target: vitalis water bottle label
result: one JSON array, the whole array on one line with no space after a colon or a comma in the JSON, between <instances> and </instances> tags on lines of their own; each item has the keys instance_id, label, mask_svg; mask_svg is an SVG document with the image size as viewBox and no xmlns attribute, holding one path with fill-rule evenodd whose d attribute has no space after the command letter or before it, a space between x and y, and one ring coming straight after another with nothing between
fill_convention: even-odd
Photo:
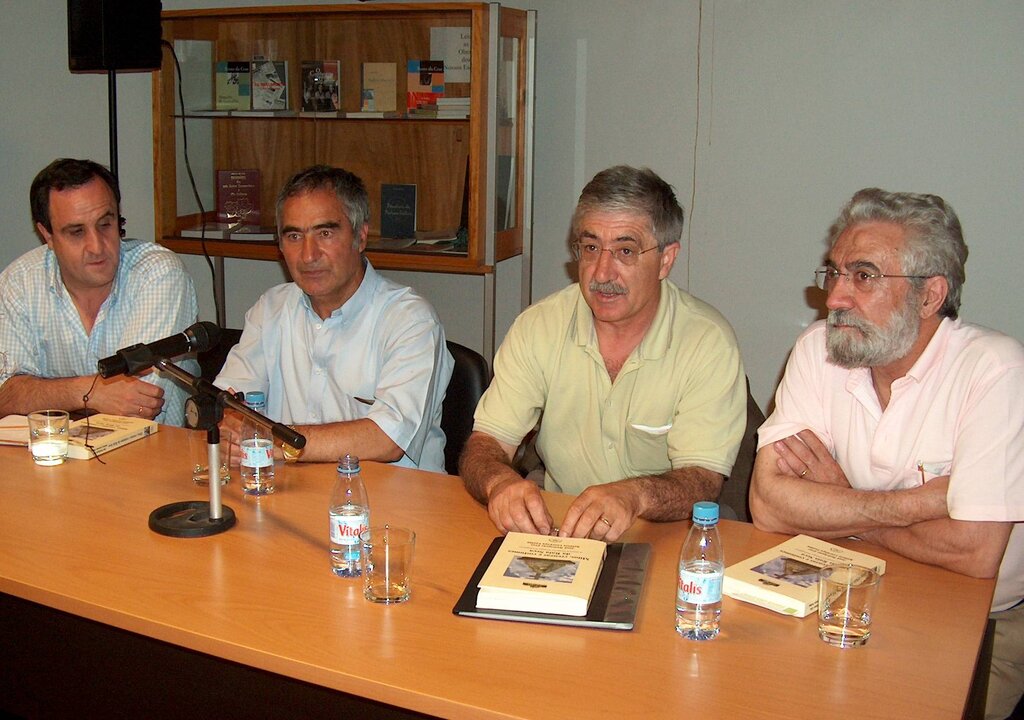
<instances>
[{"instance_id":1,"label":"vitalis water bottle label","mask_svg":"<svg viewBox=\"0 0 1024 720\"><path fill-rule=\"evenodd\" d=\"M359 543L359 535L368 528L368 514L343 515L331 513L330 518L330 525L331 541L340 545L353 545Z\"/></svg>"},{"instance_id":2,"label":"vitalis water bottle label","mask_svg":"<svg viewBox=\"0 0 1024 720\"><path fill-rule=\"evenodd\" d=\"M241 465L259 468L273 466L272 443L269 441L243 441L241 448L243 455Z\"/></svg>"},{"instance_id":3,"label":"vitalis water bottle label","mask_svg":"<svg viewBox=\"0 0 1024 720\"><path fill-rule=\"evenodd\" d=\"M684 570L679 573L678 590L678 598L680 602L705 604L719 602L722 597L723 574L721 570L714 572L695 572Z\"/></svg>"}]
</instances>

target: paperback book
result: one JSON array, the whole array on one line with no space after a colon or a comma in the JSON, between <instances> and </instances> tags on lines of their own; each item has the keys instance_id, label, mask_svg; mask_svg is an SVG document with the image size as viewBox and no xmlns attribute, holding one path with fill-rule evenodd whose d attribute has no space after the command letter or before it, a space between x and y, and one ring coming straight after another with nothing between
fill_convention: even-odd
<instances>
[{"instance_id":1,"label":"paperback book","mask_svg":"<svg viewBox=\"0 0 1024 720\"><path fill-rule=\"evenodd\" d=\"M251 102L251 110L288 110L287 61L261 58L257 57L252 60Z\"/></svg>"},{"instance_id":2,"label":"paperback book","mask_svg":"<svg viewBox=\"0 0 1024 720\"><path fill-rule=\"evenodd\" d=\"M112 415L102 413L71 422L69 426L68 458L88 460L150 435L158 431L159 425L154 421L141 418Z\"/></svg>"},{"instance_id":3,"label":"paperback book","mask_svg":"<svg viewBox=\"0 0 1024 720\"><path fill-rule=\"evenodd\" d=\"M606 544L602 541L584 538L569 538L513 532L507 534L480 581L476 604L477 608L507 610L577 616L585 616L605 558Z\"/></svg>"},{"instance_id":4,"label":"paperback book","mask_svg":"<svg viewBox=\"0 0 1024 720\"><path fill-rule=\"evenodd\" d=\"M381 184L381 213L380 234L382 238L402 239L415 237L416 229L416 184Z\"/></svg>"},{"instance_id":5,"label":"paperback book","mask_svg":"<svg viewBox=\"0 0 1024 720\"><path fill-rule=\"evenodd\" d=\"M215 72L215 109L220 111L247 110L251 108L250 62L244 60L234 61L228 60L217 62Z\"/></svg>"},{"instance_id":6,"label":"paperback book","mask_svg":"<svg viewBox=\"0 0 1024 720\"><path fill-rule=\"evenodd\" d=\"M872 569L884 575L886 564L884 560L805 535L798 535L768 550L726 568L722 593L730 597L757 605L782 614L804 617L817 610L818 598L818 571L828 564L856 564Z\"/></svg>"},{"instance_id":7,"label":"paperback book","mask_svg":"<svg viewBox=\"0 0 1024 720\"><path fill-rule=\"evenodd\" d=\"M440 60L409 60L407 64L407 110L414 110L424 104L435 104L438 98L444 96L444 62Z\"/></svg>"},{"instance_id":8,"label":"paperback book","mask_svg":"<svg viewBox=\"0 0 1024 720\"><path fill-rule=\"evenodd\" d=\"M395 62L366 62L362 64L361 112L370 112L392 113L397 110L397 67Z\"/></svg>"},{"instance_id":9,"label":"paperback book","mask_svg":"<svg viewBox=\"0 0 1024 720\"><path fill-rule=\"evenodd\" d=\"M303 116L312 113L334 116L340 108L340 60L306 60L301 62L302 72L302 103L301 108Z\"/></svg>"},{"instance_id":10,"label":"paperback book","mask_svg":"<svg viewBox=\"0 0 1024 720\"><path fill-rule=\"evenodd\" d=\"M228 169L216 171L216 220L223 223L239 223L259 225L261 220L260 183L260 171L256 169Z\"/></svg>"}]
</instances>

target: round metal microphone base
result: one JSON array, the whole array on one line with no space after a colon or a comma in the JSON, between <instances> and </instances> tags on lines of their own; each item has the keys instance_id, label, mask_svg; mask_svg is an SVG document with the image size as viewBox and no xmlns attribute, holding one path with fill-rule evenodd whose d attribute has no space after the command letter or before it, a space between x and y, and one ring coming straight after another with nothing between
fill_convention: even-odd
<instances>
[{"instance_id":1,"label":"round metal microphone base","mask_svg":"<svg viewBox=\"0 0 1024 720\"><path fill-rule=\"evenodd\" d=\"M229 507L222 505L222 517L217 519L210 518L210 503L206 501L182 501L159 507L149 515L149 526L154 532L171 537L205 537L223 532L234 526L236 522L235 512Z\"/></svg>"}]
</instances>

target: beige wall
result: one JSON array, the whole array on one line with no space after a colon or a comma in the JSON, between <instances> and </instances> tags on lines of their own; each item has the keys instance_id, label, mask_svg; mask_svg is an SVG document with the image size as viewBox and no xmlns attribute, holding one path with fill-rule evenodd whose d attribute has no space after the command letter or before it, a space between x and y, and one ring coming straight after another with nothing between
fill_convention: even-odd
<instances>
[{"instance_id":1,"label":"beige wall","mask_svg":"<svg viewBox=\"0 0 1024 720\"><path fill-rule=\"evenodd\" d=\"M735 325L756 398L764 405L771 396L792 341L816 315L807 287L824 248L821 237L841 203L859 187L871 185L943 194L959 211L971 250L963 316L1024 339L1024 319L1016 286L1024 258L1020 213L1024 183L1024 82L1024 5L1014 1L898 0L847 2L671 0L540 0L508 3L538 9L534 299L569 283L565 239L571 207L583 183L599 169L619 162L651 166L675 185L690 218L673 280L718 307ZM6 170L0 178L0 214L6 226L0 266L35 245L25 196L33 174L54 156L66 155L108 158L105 78L67 72L65 0L0 0L0 80L5 109L0 114L0 153ZM153 235L150 89L148 75L118 75L121 171L130 234L146 238ZM436 304L451 338L478 347L479 315L480 279L405 273L396 276L419 287ZM228 260L229 323L236 324L260 291L283 278L275 264ZM186 258L201 294L204 318L213 316L209 276L202 259ZM288 3L284 2L163 0L164 9ZM502 327L513 314L503 307Z\"/></svg>"}]
</instances>

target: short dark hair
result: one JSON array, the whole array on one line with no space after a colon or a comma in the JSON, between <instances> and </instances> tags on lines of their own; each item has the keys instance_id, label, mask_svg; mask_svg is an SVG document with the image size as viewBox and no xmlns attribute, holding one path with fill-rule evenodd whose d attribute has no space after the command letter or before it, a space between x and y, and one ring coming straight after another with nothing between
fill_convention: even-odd
<instances>
[{"instance_id":1,"label":"short dark hair","mask_svg":"<svg viewBox=\"0 0 1024 720\"><path fill-rule=\"evenodd\" d=\"M107 168L91 160L83 159L61 158L53 161L36 175L30 187L30 203L33 222L42 225L48 232L52 232L49 208L49 198L51 190L62 191L66 189L81 187L97 177L104 181L113 193L119 214L121 197L117 179Z\"/></svg>"},{"instance_id":2,"label":"short dark hair","mask_svg":"<svg viewBox=\"0 0 1024 720\"><path fill-rule=\"evenodd\" d=\"M650 169L618 165L599 172L583 189L572 219L572 234L574 239L578 239L580 222L585 214L592 211L626 211L644 214L649 219L652 233L657 241L659 249L663 250L670 244L679 242L684 224L684 213L671 186Z\"/></svg>"},{"instance_id":3,"label":"short dark hair","mask_svg":"<svg viewBox=\"0 0 1024 720\"><path fill-rule=\"evenodd\" d=\"M346 170L326 165L314 165L298 172L288 180L278 195L276 206L276 218L279 234L281 229L281 215L284 202L292 197L321 189L333 190L342 204L351 227L355 242L358 242L360 231L368 222L369 217L368 194L363 181L356 175Z\"/></svg>"},{"instance_id":4,"label":"short dark hair","mask_svg":"<svg viewBox=\"0 0 1024 720\"><path fill-rule=\"evenodd\" d=\"M947 281L947 295L940 312L941 316L957 318L961 300L962 288L966 278L965 267L968 256L968 248L963 238L961 223L951 205L937 195L887 191L879 188L865 188L858 191L844 207L830 228L828 239L830 248L847 228L866 222L887 222L901 226L907 230L901 270L904 274L929 277L942 275ZM923 286L923 280L910 279L910 283L919 293Z\"/></svg>"}]
</instances>

